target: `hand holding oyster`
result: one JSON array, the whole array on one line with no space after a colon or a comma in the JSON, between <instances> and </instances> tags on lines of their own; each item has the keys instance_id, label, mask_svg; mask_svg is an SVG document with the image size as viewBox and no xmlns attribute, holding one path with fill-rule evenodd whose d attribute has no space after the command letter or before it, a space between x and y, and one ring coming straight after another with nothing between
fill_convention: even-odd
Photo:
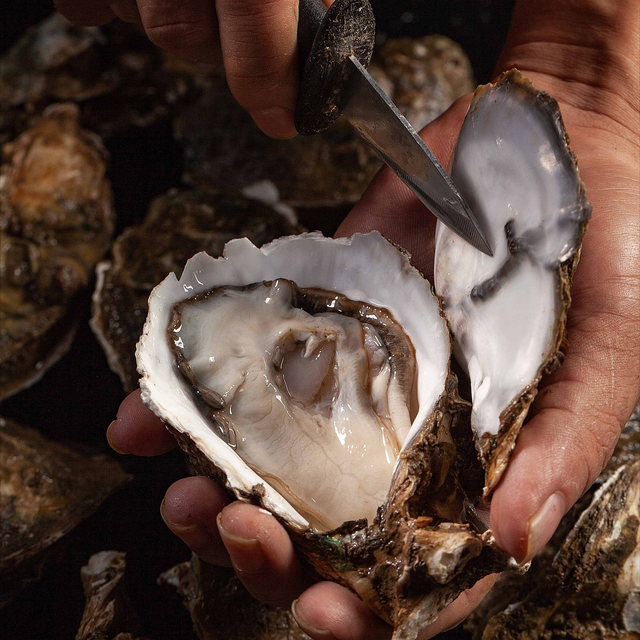
<instances>
[{"instance_id":1,"label":"hand holding oyster","mask_svg":"<svg viewBox=\"0 0 640 640\"><path fill-rule=\"evenodd\" d=\"M450 397L446 399L447 406L439 406L439 415L431 423L427 421L422 423L418 422L417 439L409 437L407 447L398 457L401 462L396 469L400 470L392 475L392 489L385 501L385 508L379 511L373 525L366 527L367 523L351 522L347 527L341 527L328 533L322 526L301 514L294 508L295 513L303 518L295 522L295 515L286 509L286 504L292 505L287 499L284 511L278 511L278 506L274 502L284 495L276 491L276 495L270 494L267 487L272 488L271 483L263 478L256 484L250 486L250 491L246 491L240 484L248 477L250 481L254 480L251 476L243 472L232 477L229 486L239 494L253 499L269 506L269 500L275 507L274 512L295 531L297 527L298 534L303 533L303 538L297 538L297 543L307 551L308 557L319 572L324 570L324 574L339 578L374 604L378 611L398 624L400 628L399 637L415 632L432 617L433 611L446 601L451 599L451 589L459 591L472 583L479 576L474 574L473 569L483 558L487 559L489 555L492 562L495 558L495 566L499 566L500 561L499 555L495 553L489 536L480 533L481 526L477 523L471 524L456 523L451 515L452 511L458 511L458 518L463 519L460 515L460 510L455 508L461 506L467 509L469 495L464 496L466 484L463 480L464 475L461 470L465 467L456 457L454 448L448 447L444 445L457 443L453 435L456 430L444 417L453 415L457 412L450 410L454 406L461 406L456 400ZM552 469L547 478L541 478L540 470L545 470L538 460L538 468L532 463L527 464L527 456L535 455L537 451L544 450L550 460L561 461L565 455L572 456L575 461L575 452L563 453L573 444L574 446L581 441L570 430L563 434L551 434L551 439L555 438L559 444L557 452L547 448L550 436L549 422L544 413L538 413L523 434L516 451L516 457L522 461L518 463L517 468L527 470L532 476L525 485L529 487L536 483L541 486L524 497L528 501L526 510L511 516L511 527L514 521L520 521L520 526L525 528L526 532L525 536L520 536L522 543L519 539L513 540L505 531L504 526L495 527L499 542L520 560L524 558L543 543L548 529L553 527L553 519L562 515L563 508L562 500L567 500L564 493L575 498L579 493L579 489L573 488L573 494L563 483L575 484L575 479L571 478L567 481L567 474L563 473L561 478L557 469ZM292 546L283 547L277 558L273 548L269 546L269 537L273 543L281 529L274 529L274 524L269 525L263 524L261 529L258 522L263 523L266 517L271 523L271 517L261 512L252 511L249 515L250 506L237 504L226 508L220 519L222 537L226 544L232 560L245 580L245 584L256 593L265 593L268 582L266 578L266 573L285 575L291 579L291 583L287 585L288 593L278 592L278 587L272 587L272 598L286 600L290 598L303 590L304 583L299 573L299 569L293 559ZM581 197L579 182L573 182L576 186L573 191L582 207L562 208L563 212L568 214L571 222L578 225L578 232L572 231L561 246L572 245L573 249L567 252L561 252L557 259L549 261L544 250L552 243L544 240L555 240L567 226L564 222L541 238L529 232L526 224L520 227L508 224L510 219L504 221L502 227L504 250L502 257L503 263L496 272L505 275L504 271L526 272L530 267L558 271L557 266L571 265L576 245L572 238L581 237L582 233L580 227L584 222L584 203ZM305 592L298 601L296 607L298 618L307 622L310 628L330 630L336 638L341 636L340 630L348 627L352 630L360 624L362 628L361 637L364 637L365 626L373 624L362 608L358 609L356 601L335 585L320 584ZM186 371L188 366L189 374L186 378L196 383L195 389L199 397L205 399L206 408L201 404L199 408L199 412L218 413L225 409L223 393L218 389L209 386L209 379L202 375L202 371L206 368L198 359L183 353L182 369ZM235 432L234 424L228 425L233 431L229 430L224 434L224 428L219 429L230 442L225 444L218 436L213 434L226 448L219 449L219 443L211 439L208 434L202 450L210 454L213 446L219 450L208 458L216 458L216 467L224 471L228 480L234 469L233 465L224 467L227 461L233 457L228 453L233 450L232 444L238 445L237 432L235 443L231 434ZM196 317L200 312L200 302L207 303L217 295L228 296L230 290L222 292L218 290L222 283L213 281L202 285L202 293L199 297L191 295L192 292L182 290L180 294L184 300L193 299L193 304L189 303L191 317ZM184 510L184 500L182 507L170 499L172 495L171 490L167 497L164 511L166 519L175 525L191 521L187 518L192 515ZM551 334L555 336L558 329L562 330L562 319L566 298L563 294L562 276L568 274L559 273L561 286L553 288L557 294L552 296L552 307L556 306L554 300L560 301L556 308L560 309L560 314L552 315L554 319L551 323L543 322L545 326L551 324L552 328ZM499 510L501 505L507 504L507 500L518 503L518 492L511 490L510 495L505 494L505 487L510 488L511 478L518 477L518 472L510 473L512 468L517 466L511 465L496 492L496 500ZM376 213L375 209L381 205L375 202L375 187L354 216L362 215L360 228L370 225ZM224 506L223 499L210 484L204 484L200 482L200 492L202 496L208 494L211 498L210 506L202 509L207 508L216 513ZM577 339L579 345L578 356L570 357L566 361L573 363L569 371L575 374L578 360L586 354L597 352L598 344L594 350L585 344L579 332L574 331L574 335ZM521 400L530 401L534 390L530 386L533 381L524 381L524 386L516 391L509 403L510 407L516 399L515 405L519 410L522 405ZM542 371L549 365L555 354L555 346L548 349L545 345L539 356L539 366L535 367L534 378L538 378ZM191 544L196 550L199 545L207 552L213 554L220 553L219 547L216 551L214 543L203 544L203 537L198 543L195 537L198 531L192 528L189 532L183 529L183 539L191 536ZM549 149L544 145L538 147L539 157L546 159L551 169L564 166L573 166L573 164L560 161L553 153L548 153ZM501 442L499 435L497 440L489 449L488 453L484 452L488 465L489 470L491 470L493 461L499 458L500 451L494 457L493 453L499 449L504 450L504 442L509 449L510 441L509 437ZM501 277L492 280L490 289L494 300L499 299L500 293L508 291L510 279ZM271 253L277 253L287 241L283 241L278 245L271 245L263 251L244 246L244 248L255 257L254 263L260 263L264 258L258 258L257 251L261 256L266 256ZM388 235L397 240L398 231L397 222L392 222L380 215L376 221L376 226L382 230L390 229ZM190 273L187 267L184 278L188 278L181 285L194 286L195 279L187 282L192 273L199 278L204 259L200 258L192 265L193 269ZM506 417L516 416L504 424L508 425L506 433L510 436L514 424L517 431L522 423L521 412L506 411ZM239 269L237 274L234 269L230 267L226 269L234 274L234 280L224 284L238 287L253 284L261 281L242 282L243 269ZM558 391L562 391L563 369L555 380L556 384L547 388L547 392L542 401L542 406L547 398L555 393L557 398ZM457 540L459 544L453 548L460 553L450 553L452 548L442 544L436 545L421 544L427 541L431 541L439 536L441 541L445 536L448 541ZM348 293L337 291L350 299L363 302L368 305L380 308L385 304L376 300L371 300ZM178 382L175 386L179 391L180 403L193 401L188 394L194 395L192 391L183 392L183 381L178 377ZM161 333L163 342L157 345L164 344L163 350L167 351L171 348L167 337L168 321L161 329L160 333L154 334L158 340ZM588 306L599 299L597 297L585 295L583 288L581 304L579 308L585 314L585 305ZM165 402L162 394L154 396L149 386L146 391L151 396L155 407L159 413L163 413L163 408L157 405L158 401ZM445 487L444 495L454 498L451 505L442 500L433 500L434 497L442 498L442 494L431 490ZM233 251L243 249L242 244L237 243L229 248L226 261L221 261L225 264L230 264ZM272 283L279 278L290 279L285 272L273 274L271 271L265 280ZM323 283L311 285L307 282L299 283L297 285L303 289L317 288L328 289L327 285ZM510 264L514 259L509 257L521 251L523 246L526 247L524 265L521 258L515 260L517 265ZM197 331L189 334L191 343L199 342L200 336L206 336L206 331ZM496 516L496 509L492 507L492 520L503 524L509 519L503 515L499 518L500 510ZM305 252L306 263L304 268L311 270L316 266L311 255ZM188 429L180 417L172 423L174 428L184 431ZM425 474L414 473L416 469L423 461L428 461L425 467L429 473ZM405 204L405 208L401 213L406 223L411 220L409 208ZM258 559L262 553L262 567L255 563L252 568L246 558ZM381 638L385 632L379 626L369 630L369 637L373 637L373 633L379 633ZM315 313L309 313L309 309L293 304L290 309L301 310L315 318ZM227 375L223 370L222 375L223 380L232 383L225 390L234 390L233 380L229 380ZM627 381L628 396L632 396L634 383ZM175 300L166 299L156 303L172 306ZM163 284L165 292L175 285L175 281ZM312 524L310 535L304 536L304 531L308 531L304 523ZM476 104L471 113L482 114L482 109ZM448 117L450 126L454 122L456 113L452 112ZM296 347L287 353L294 353L293 360L294 364L299 359L296 355ZM149 434L157 427L147 423L146 428ZM253 528L255 540L248 539L247 533ZM487 300L486 296L475 296L483 305ZM596 375L606 375L606 369L601 366ZM416 447L416 443L420 444L420 434L425 436L423 440L425 444L421 447ZM405 227L406 233L404 238L405 242L410 235L408 223ZM459 473L453 473L453 485L447 483L452 477L449 471L453 469ZM482 388L483 378L474 390L476 394ZM331 603L340 602L349 606L332 607ZM628 332L628 338L637 339L637 335L633 332ZM429 602L428 595L435 593L439 595L434 599ZM244 525L239 517L240 510L244 510ZM264 329L268 329L278 324L270 321ZM447 523L463 525L458 527L443 527ZM304 297L306 292L290 297L290 301L297 297ZM290 266L290 260L283 260L281 266ZM323 552L317 552L318 545L324 543ZM244 551L244 562L238 552L241 547ZM175 488L173 496L185 487L183 481L183 487ZM571 404L575 399L569 397L563 402ZM345 246L350 243L344 241L333 246ZM490 280L493 276L486 276L480 285ZM376 351L374 350L368 360L373 362ZM147 372L150 368L148 360L143 366ZM406 544L402 544L399 554L397 545L399 540ZM411 417L411 400L404 405L409 407L409 413ZM217 456L223 451L227 453L221 454L228 459L223 460ZM319 610L318 602L323 599L323 609ZM488 163L485 173L490 173L491 163ZM246 345L241 343L240 347L252 347L251 342ZM315 606L312 599L311 591L315 592ZM182 325L174 325L173 329L182 329ZM556 489L549 495L546 491L550 488ZM495 98L496 94L491 90L487 92ZM537 225L545 232L545 224ZM494 138L493 144L497 147L501 147ZM475 289L477 283L472 283L471 292ZM605 300L612 301L612 296L605 296ZM470 358L467 359L472 378ZM446 120L439 123L440 126L446 126ZM418 448L420 455L412 456ZM306 339L303 343L305 352L307 347ZM325 302L332 297L324 295ZM126 422L127 418L124 414L121 421ZM391 596L386 602L382 596ZM232 345L225 344L224 348L232 348ZM121 433L126 425L122 424L120 428ZM426 483L429 491L423 492ZM252 526L246 524L253 518ZM500 411L499 416L501 420L504 412ZM445 513L448 507L452 507L449 513ZM418 618L414 615L416 611L420 612ZM413 620L418 626L410 626ZM339 272L346 273L350 269L345 269ZM355 293L363 292L356 287ZM160 287L157 292L162 299ZM311 350L309 355L313 356L315 350ZM117 430L112 435L116 440ZM249 472L254 472L249 463ZM425 511L421 515L416 509ZM234 290L231 295L237 294L238 290ZM326 305L324 311L320 311L320 315L326 312ZM445 463L438 467L438 461ZM587 477L592 471L586 470ZM458 181L458 177L454 174L454 180ZM383 176L380 182L384 182L386 178ZM396 311L395 306L392 306L391 311ZM215 362L217 354L212 354ZM290 378L294 380L298 377L294 375ZM446 396L448 394L442 394L439 399ZM224 426L225 422L216 420ZM172 378L171 387L176 379ZM554 170L550 170L548 174L553 174ZM433 452L437 452L440 456L435 456ZM260 286L253 291L260 291ZM525 293L530 296L530 289ZM542 440L537 434L542 433ZM343 301L339 300L340 305L343 306ZM372 314L375 322L377 316ZM465 565L463 571L457 572ZM352 216L352 222L357 219ZM269 290L271 294L273 283ZM492 566L490 561L486 566ZM572 215L577 211L579 215ZM625 273L624 268L619 271ZM294 311L294 315L301 315ZM275 358L276 365L279 358ZM556 415L563 412L556 411ZM598 462L591 463L597 466ZM403 319L405 315L400 312ZM173 370L171 375L177 373ZM523 85L518 87L523 90ZM321 382L326 378L321 377ZM319 385L321 390L324 385ZM575 404L572 409L577 409ZM195 435L200 438L200 433ZM593 455L588 459L593 460ZM388 207L388 201L384 205ZM470 298L475 297L471 293ZM555 339L553 344L557 346ZM392 397L388 393L387 398ZM460 413L464 412L461 407ZM167 418L166 413L162 416ZM395 557L397 562L392 561ZM441 620L440 625L445 623ZM305 241L311 239L306 237ZM396 427L392 425L395 432ZM443 598L439 596L446 594ZM421 352L416 348L417 353ZM450 302L449 306L454 306ZM413 335L409 335L410 340ZM179 372L178 376L183 376ZM486 392L483 397L487 397ZM418 405L420 409L423 405ZM419 415L419 410L415 415ZM604 300L601 296L600 301ZM521 444L524 439L524 445ZM434 473L437 469L438 473Z\"/></svg>"}]
</instances>

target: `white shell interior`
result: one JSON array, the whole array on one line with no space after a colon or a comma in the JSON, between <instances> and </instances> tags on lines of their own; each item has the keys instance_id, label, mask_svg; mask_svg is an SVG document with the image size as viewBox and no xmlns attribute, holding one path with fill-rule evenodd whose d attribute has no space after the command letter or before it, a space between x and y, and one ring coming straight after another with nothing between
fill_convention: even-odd
<instances>
[{"instance_id":1,"label":"white shell interior","mask_svg":"<svg viewBox=\"0 0 640 640\"><path fill-rule=\"evenodd\" d=\"M444 308L455 337L455 355L470 375L473 398L472 423L478 436L498 433L501 412L534 381L542 364L552 355L561 311L558 293L557 265L571 257L576 250L588 213L579 197L579 180L575 166L566 144L556 125L557 111L553 112L534 93L511 81L484 90L474 99L459 136L451 173L452 179L476 215L494 250L494 257L485 256L439 222L436 231L435 290L444 300ZM492 279L497 288L482 299L471 296ZM509 250L505 228L509 222L513 240L519 247L517 257ZM510 268L503 267L510 260Z\"/></svg>"},{"instance_id":2,"label":"white shell interior","mask_svg":"<svg viewBox=\"0 0 640 640\"><path fill-rule=\"evenodd\" d=\"M293 526L302 529L309 527L309 522L299 513L269 484L245 464L232 448L217 435L194 404L192 391L174 365L174 358L167 339L167 330L175 303L219 286L238 286L284 278L292 281L302 288L314 287L338 292L352 300L366 302L389 310L411 340L416 352L418 410L404 445L410 441L431 414L436 402L444 390L450 354L448 332L429 284L410 264L408 258L376 232L364 235L359 234L347 239L330 239L316 233L281 238L259 249L246 239L233 240L227 244L222 257L215 259L201 252L188 262L180 279L171 273L153 292L149 302L149 315L137 351L143 401L159 416L178 430L189 434L197 446L227 477L228 486L237 493L250 492L257 484L264 487L263 505L277 512Z\"/></svg>"}]
</instances>

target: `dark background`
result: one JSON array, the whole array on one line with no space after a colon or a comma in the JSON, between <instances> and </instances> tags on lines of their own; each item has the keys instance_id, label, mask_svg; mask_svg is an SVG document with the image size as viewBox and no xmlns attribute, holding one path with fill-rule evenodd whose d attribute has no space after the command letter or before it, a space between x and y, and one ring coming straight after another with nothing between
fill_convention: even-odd
<instances>
[{"instance_id":1,"label":"dark background","mask_svg":"<svg viewBox=\"0 0 640 640\"><path fill-rule=\"evenodd\" d=\"M124 395L118 378L108 368L104 354L89 328L90 293L84 299L84 317L70 352L35 385L2 403L1 414L38 429L48 438L85 445L118 458L123 467L135 476L135 480L108 500L96 513L53 548L40 581L23 592L13 603L0 612L0 637L6 639L61 640L75 637L84 604L79 572L91 554L108 548L127 552L127 577L134 602L143 619L147 635L154 640L194 640L189 618L176 597L154 585L157 575L190 556L187 550L162 524L158 508L167 485L187 473L178 452L151 459L118 456L109 450L104 434ZM452 0L447 2L428 0L374 0L378 31L391 37L442 33L460 43L470 57L478 83L489 81L508 28L513 0ZM181 164L180 150L173 141L169 122L161 122L151 127L111 138L107 143L111 157L110 173L118 218L117 231L142 219L150 199L180 184ZM53 10L50 0L0 0L0 53L9 48L27 28L43 19ZM452 640L470 637L459 629L440 636Z\"/></svg>"}]
</instances>

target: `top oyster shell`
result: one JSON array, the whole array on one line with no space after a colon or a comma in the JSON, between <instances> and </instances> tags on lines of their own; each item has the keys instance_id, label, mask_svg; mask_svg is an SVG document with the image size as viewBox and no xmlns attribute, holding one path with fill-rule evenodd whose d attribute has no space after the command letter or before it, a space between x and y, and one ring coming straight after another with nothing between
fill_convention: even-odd
<instances>
[{"instance_id":1,"label":"top oyster shell","mask_svg":"<svg viewBox=\"0 0 640 640\"><path fill-rule=\"evenodd\" d=\"M547 94L538 91L515 70L502 75L498 83L478 88L459 136L451 171L452 179L474 211L494 250L492 258L482 254L439 222L436 233L435 285L455 337L455 355L470 377L473 408L472 423L486 472L486 493L490 492L500 479L543 374L551 371L561 363L566 316L570 301L570 285L591 210L568 141L557 103Z\"/></svg>"}]
</instances>

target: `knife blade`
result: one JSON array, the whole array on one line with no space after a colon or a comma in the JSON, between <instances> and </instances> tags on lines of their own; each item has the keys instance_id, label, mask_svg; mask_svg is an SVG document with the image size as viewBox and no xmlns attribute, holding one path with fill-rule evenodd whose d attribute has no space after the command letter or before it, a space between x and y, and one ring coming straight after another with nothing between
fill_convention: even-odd
<instances>
[{"instance_id":1,"label":"knife blade","mask_svg":"<svg viewBox=\"0 0 640 640\"><path fill-rule=\"evenodd\" d=\"M345 62L349 67L349 84L342 113L383 160L433 214L458 235L487 255L493 255L489 244L471 210L460 194L449 176L431 151L391 100L353 55Z\"/></svg>"},{"instance_id":2,"label":"knife blade","mask_svg":"<svg viewBox=\"0 0 640 640\"><path fill-rule=\"evenodd\" d=\"M369 0L334 0L327 10L322 0L299 0L298 47L301 76L295 119L297 130L304 135L311 135L326 129L342 113L382 159L429 210L458 235L482 252L493 256L491 248L472 211L434 155L393 103L365 69L370 60L375 40L375 20Z\"/></svg>"}]
</instances>

